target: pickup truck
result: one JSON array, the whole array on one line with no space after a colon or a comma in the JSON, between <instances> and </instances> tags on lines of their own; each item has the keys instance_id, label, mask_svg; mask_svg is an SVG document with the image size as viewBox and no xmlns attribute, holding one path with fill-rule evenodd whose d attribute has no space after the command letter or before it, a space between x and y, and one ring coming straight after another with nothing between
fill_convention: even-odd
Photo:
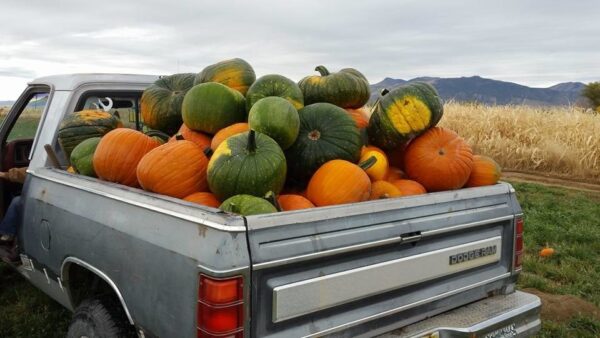
<instances>
[{"instance_id":1,"label":"pickup truck","mask_svg":"<svg viewBox=\"0 0 600 338\"><path fill-rule=\"evenodd\" d=\"M523 244L523 214L511 185L503 182L496 185L351 204L244 217L180 200L67 172L68 163L57 141L57 130L64 113L101 106L107 96L113 103L110 111L121 119L125 127L141 130L145 127L138 111L142 91L159 77L155 76L115 74L78 74L43 77L31 82L5 118L0 129L2 169L28 166L28 174L23 187L1 182L3 212L12 196L21 193L24 214L18 236L20 263L13 266L34 285L74 313L67 335L71 337L277 337L528 337L540 330L540 298L514 289L521 267Z\"/></svg>"}]
</instances>

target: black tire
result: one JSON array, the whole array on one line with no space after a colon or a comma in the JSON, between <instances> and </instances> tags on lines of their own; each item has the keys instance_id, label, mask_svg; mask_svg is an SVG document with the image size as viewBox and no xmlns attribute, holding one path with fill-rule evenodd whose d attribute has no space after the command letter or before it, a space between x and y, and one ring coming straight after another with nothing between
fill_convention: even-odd
<instances>
[{"instance_id":1,"label":"black tire","mask_svg":"<svg viewBox=\"0 0 600 338\"><path fill-rule=\"evenodd\" d=\"M97 299L99 298L85 299L76 309L73 315L72 320L67 333L67 338L80 338L84 337L91 338L111 338L136 337L134 327L129 323L121 304L109 298Z\"/></svg>"}]
</instances>

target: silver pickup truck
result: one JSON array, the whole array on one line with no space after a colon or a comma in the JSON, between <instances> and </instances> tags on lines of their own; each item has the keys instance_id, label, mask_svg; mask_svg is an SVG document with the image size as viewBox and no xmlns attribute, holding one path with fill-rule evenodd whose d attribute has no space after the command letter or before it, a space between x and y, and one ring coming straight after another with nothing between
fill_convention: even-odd
<instances>
[{"instance_id":1,"label":"silver pickup truck","mask_svg":"<svg viewBox=\"0 0 600 338\"><path fill-rule=\"evenodd\" d=\"M114 102L111 111L121 119L125 127L143 129L138 107L142 90L156 80L155 76L105 74L85 74L44 77L31 82L5 119L0 130L2 168L29 166L27 179L20 193L24 202L23 221L19 231L20 263L14 266L30 282L74 313L68 337L106 337L136 335L143 337L471 337L501 338L533 336L540 328L540 299L514 289L521 268L523 217L513 189L507 182L489 186L329 207L244 217L175 199L66 172L67 163L57 142L57 128L65 113L92 107L108 97ZM19 194L20 187L1 182L4 211L11 195ZM27 134L26 125L34 123L36 132Z\"/></svg>"}]
</instances>

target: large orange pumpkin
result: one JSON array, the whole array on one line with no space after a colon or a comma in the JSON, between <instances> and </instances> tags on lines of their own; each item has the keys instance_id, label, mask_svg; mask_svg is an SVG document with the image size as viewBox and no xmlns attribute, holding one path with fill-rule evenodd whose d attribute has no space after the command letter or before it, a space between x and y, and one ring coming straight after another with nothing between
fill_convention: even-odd
<instances>
[{"instance_id":1,"label":"large orange pumpkin","mask_svg":"<svg viewBox=\"0 0 600 338\"><path fill-rule=\"evenodd\" d=\"M399 179L391 182L400 192L402 197L403 196L416 195L423 194L427 193L426 189L419 183L415 181L411 180L403 179Z\"/></svg>"},{"instance_id":2,"label":"large orange pumpkin","mask_svg":"<svg viewBox=\"0 0 600 338\"><path fill-rule=\"evenodd\" d=\"M248 123L238 123L231 125L220 130L216 133L212 139L211 146L210 144L212 150L215 151L220 144L226 139L231 136L236 135L249 130L250 129Z\"/></svg>"},{"instance_id":3,"label":"large orange pumpkin","mask_svg":"<svg viewBox=\"0 0 600 338\"><path fill-rule=\"evenodd\" d=\"M277 200L282 211L298 210L302 209L313 208L315 207L313 203L309 200L303 196L294 194L284 194L279 196Z\"/></svg>"},{"instance_id":4,"label":"large orange pumpkin","mask_svg":"<svg viewBox=\"0 0 600 338\"><path fill-rule=\"evenodd\" d=\"M384 151L376 147L372 146L363 147L361 151L361 156L359 162L364 162L372 156L376 158L376 162L369 168L364 170L374 183L374 181L384 180L389 169L387 157Z\"/></svg>"},{"instance_id":5,"label":"large orange pumpkin","mask_svg":"<svg viewBox=\"0 0 600 338\"><path fill-rule=\"evenodd\" d=\"M389 182L385 181L376 181L372 183L371 189L371 193L369 199L370 200L375 200L380 199L397 197L402 196L401 192L396 186Z\"/></svg>"},{"instance_id":6,"label":"large orange pumpkin","mask_svg":"<svg viewBox=\"0 0 600 338\"><path fill-rule=\"evenodd\" d=\"M217 198L212 193L208 192L197 192L182 198L186 201L187 201L215 208L218 208L221 204Z\"/></svg>"},{"instance_id":7,"label":"large orange pumpkin","mask_svg":"<svg viewBox=\"0 0 600 338\"><path fill-rule=\"evenodd\" d=\"M160 144L157 140L138 131L125 128L119 128L111 131L102 137L94 153L93 160L94 169L97 175L101 179L134 187L138 186L136 174L136 169L139 162L146 153L159 146Z\"/></svg>"},{"instance_id":8,"label":"large orange pumpkin","mask_svg":"<svg viewBox=\"0 0 600 338\"><path fill-rule=\"evenodd\" d=\"M331 160L322 165L313 175L309 182L307 190L307 198L317 206L324 206L358 202L368 200L371 190L371 182L368 176L362 167L345 160Z\"/></svg>"},{"instance_id":9,"label":"large orange pumpkin","mask_svg":"<svg viewBox=\"0 0 600 338\"><path fill-rule=\"evenodd\" d=\"M476 155L472 158L474 159L473 166L471 174L465 186L468 187L475 187L496 184L500 178L501 174L501 167L493 159L486 156Z\"/></svg>"},{"instance_id":10,"label":"large orange pumpkin","mask_svg":"<svg viewBox=\"0 0 600 338\"><path fill-rule=\"evenodd\" d=\"M211 147L211 137L201 132L192 130L184 124L182 124L177 134L169 139L169 142L173 142L177 140L177 135L181 135L184 139L192 142L196 144L203 150Z\"/></svg>"},{"instance_id":11,"label":"large orange pumpkin","mask_svg":"<svg viewBox=\"0 0 600 338\"><path fill-rule=\"evenodd\" d=\"M439 127L434 127L412 141L406 149L404 159L405 170L408 177L420 183L429 191L441 191L462 188L467 181L473 166L473 156L471 148L462 138L453 131Z\"/></svg>"}]
</instances>

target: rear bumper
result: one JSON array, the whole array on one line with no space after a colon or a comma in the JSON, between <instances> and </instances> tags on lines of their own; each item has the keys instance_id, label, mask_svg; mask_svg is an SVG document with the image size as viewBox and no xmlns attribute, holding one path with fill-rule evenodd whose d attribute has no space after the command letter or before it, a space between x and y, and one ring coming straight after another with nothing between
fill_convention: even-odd
<instances>
[{"instance_id":1,"label":"rear bumper","mask_svg":"<svg viewBox=\"0 0 600 338\"><path fill-rule=\"evenodd\" d=\"M530 337L539 331L541 327L540 313L541 301L537 296L517 291L508 295L500 295L484 299L424 320L379 336L379 338L417 338L426 337L453 338L474 337L493 338Z\"/></svg>"}]
</instances>

